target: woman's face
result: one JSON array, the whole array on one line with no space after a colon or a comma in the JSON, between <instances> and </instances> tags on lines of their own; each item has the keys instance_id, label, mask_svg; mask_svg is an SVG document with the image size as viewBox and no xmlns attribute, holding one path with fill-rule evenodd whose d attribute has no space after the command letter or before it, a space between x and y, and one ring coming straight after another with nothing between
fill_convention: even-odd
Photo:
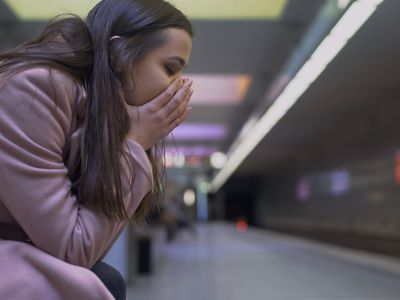
<instances>
[{"instance_id":1,"label":"woman's face","mask_svg":"<svg viewBox=\"0 0 400 300\"><path fill-rule=\"evenodd\" d=\"M170 85L174 79L181 75L182 71L188 64L192 46L191 36L185 30L176 28L168 28L164 30L166 37L166 42L161 46L150 51L142 60L138 62L132 70L128 73L134 81L134 89L123 92L128 104L137 106L145 103L156 97Z\"/></svg>"}]
</instances>

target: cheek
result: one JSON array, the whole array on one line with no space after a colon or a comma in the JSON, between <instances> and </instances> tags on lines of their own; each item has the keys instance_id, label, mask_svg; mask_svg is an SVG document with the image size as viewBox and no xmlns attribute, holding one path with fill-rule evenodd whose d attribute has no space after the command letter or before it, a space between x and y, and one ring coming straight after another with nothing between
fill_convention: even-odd
<instances>
[{"instance_id":1,"label":"cheek","mask_svg":"<svg viewBox=\"0 0 400 300\"><path fill-rule=\"evenodd\" d=\"M132 105L142 105L148 102L156 97L164 91L170 84L170 80L165 76L143 76L135 79L135 89L131 92L126 92L125 95L128 103Z\"/></svg>"},{"instance_id":2,"label":"cheek","mask_svg":"<svg viewBox=\"0 0 400 300\"><path fill-rule=\"evenodd\" d=\"M143 104L153 99L163 92L168 86L169 84L167 80L163 78L159 78L156 80L157 79L150 80L146 82L141 86L137 86L138 90L141 90L142 92L140 96L140 100Z\"/></svg>"}]
</instances>

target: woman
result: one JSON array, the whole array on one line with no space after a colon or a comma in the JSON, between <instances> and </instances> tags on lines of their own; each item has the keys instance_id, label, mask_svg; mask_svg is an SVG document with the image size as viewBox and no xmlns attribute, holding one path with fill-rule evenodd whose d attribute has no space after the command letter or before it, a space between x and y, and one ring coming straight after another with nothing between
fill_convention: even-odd
<instances>
[{"instance_id":1,"label":"woman","mask_svg":"<svg viewBox=\"0 0 400 300\"><path fill-rule=\"evenodd\" d=\"M85 22L74 16L51 22L38 38L0 56L0 299L124 299L124 291L120 281L108 278L114 272L110 266L99 263L130 219L142 221L151 204L148 196L151 191L156 194L160 186L160 165L156 149L159 142L185 119L190 110L187 105L192 93L191 82L180 77L188 62L191 50L192 29L188 20L181 12L163 0L103 0L90 11Z\"/></svg>"}]
</instances>

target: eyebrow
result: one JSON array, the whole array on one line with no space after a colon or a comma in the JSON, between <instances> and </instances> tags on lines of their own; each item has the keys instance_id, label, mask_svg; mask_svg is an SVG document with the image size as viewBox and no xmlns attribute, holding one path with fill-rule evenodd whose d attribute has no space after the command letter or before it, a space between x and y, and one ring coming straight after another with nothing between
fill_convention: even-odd
<instances>
[{"instance_id":1,"label":"eyebrow","mask_svg":"<svg viewBox=\"0 0 400 300\"><path fill-rule=\"evenodd\" d=\"M185 69L187 67L186 63L184 59L178 56L174 56L169 58L172 59L176 60L180 63L181 67Z\"/></svg>"}]
</instances>

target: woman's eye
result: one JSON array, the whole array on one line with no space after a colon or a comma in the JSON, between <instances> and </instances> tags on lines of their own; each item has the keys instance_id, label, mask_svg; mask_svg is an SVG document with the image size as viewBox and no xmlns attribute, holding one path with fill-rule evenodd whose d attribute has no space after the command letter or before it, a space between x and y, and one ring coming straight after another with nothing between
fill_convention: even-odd
<instances>
[{"instance_id":1,"label":"woman's eye","mask_svg":"<svg viewBox=\"0 0 400 300\"><path fill-rule=\"evenodd\" d=\"M165 68L168 74L170 75L174 75L175 71L170 67L168 66L169 65L165 66Z\"/></svg>"}]
</instances>

